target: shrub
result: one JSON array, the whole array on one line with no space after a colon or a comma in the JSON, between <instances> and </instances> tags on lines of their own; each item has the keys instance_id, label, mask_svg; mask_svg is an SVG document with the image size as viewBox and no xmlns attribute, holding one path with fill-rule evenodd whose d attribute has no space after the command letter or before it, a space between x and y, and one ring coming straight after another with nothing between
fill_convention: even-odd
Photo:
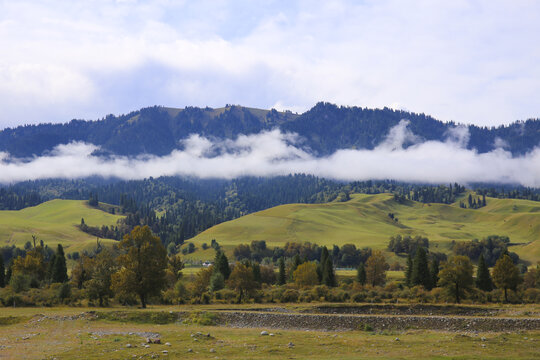
<instances>
[{"instance_id":1,"label":"shrub","mask_svg":"<svg viewBox=\"0 0 540 360\"><path fill-rule=\"evenodd\" d=\"M297 290L293 289L287 289L281 294L280 301L283 302L297 302L299 298L299 293Z\"/></svg>"},{"instance_id":2,"label":"shrub","mask_svg":"<svg viewBox=\"0 0 540 360\"><path fill-rule=\"evenodd\" d=\"M325 285L319 285L314 287L313 287L312 291L311 289L314 298L318 301L324 301L327 297L329 292L329 288Z\"/></svg>"},{"instance_id":3,"label":"shrub","mask_svg":"<svg viewBox=\"0 0 540 360\"><path fill-rule=\"evenodd\" d=\"M207 326L215 325L216 323L217 318L216 314L209 312L204 312L196 311L189 314L189 316L182 322L185 324L194 325L192 324Z\"/></svg>"},{"instance_id":4,"label":"shrub","mask_svg":"<svg viewBox=\"0 0 540 360\"><path fill-rule=\"evenodd\" d=\"M540 303L540 289L534 288L530 288L526 290L525 290L523 294L523 298L525 302L530 303Z\"/></svg>"},{"instance_id":5,"label":"shrub","mask_svg":"<svg viewBox=\"0 0 540 360\"><path fill-rule=\"evenodd\" d=\"M352 301L355 302L364 302L366 299L366 293L364 292L357 292L359 293L355 293L352 297Z\"/></svg>"}]
</instances>

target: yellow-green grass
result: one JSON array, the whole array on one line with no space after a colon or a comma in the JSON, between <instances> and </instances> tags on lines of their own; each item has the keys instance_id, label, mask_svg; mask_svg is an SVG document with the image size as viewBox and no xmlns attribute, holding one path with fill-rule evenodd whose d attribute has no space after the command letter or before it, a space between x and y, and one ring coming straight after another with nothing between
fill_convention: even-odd
<instances>
[{"instance_id":1,"label":"yellow-green grass","mask_svg":"<svg viewBox=\"0 0 540 360\"><path fill-rule=\"evenodd\" d=\"M538 355L538 342L540 338L540 331L529 331L509 333L460 333L441 331L408 330L404 331L388 330L380 332L358 331L332 332L263 329L272 332L275 336L260 336L261 329L239 328L176 324L159 324L97 320L65 320L56 317L68 314L64 309L41 308L33 310L33 314L43 314L50 318L39 321L42 317L28 318L18 323L0 326L1 349L0 354L1 358L50 359L126 359L130 358L211 359L331 359L398 358L412 359L427 358L478 359L535 359ZM145 338L136 334L144 332L159 333L162 344L152 344L147 348L143 346ZM4 316L17 316L18 312L11 313L12 309L6 309ZM211 333L210 337L190 335L198 333ZM151 310L136 310L142 313ZM78 309L79 313L87 309ZM167 341L171 346L164 345Z\"/></svg>"},{"instance_id":2,"label":"yellow-green grass","mask_svg":"<svg viewBox=\"0 0 540 360\"><path fill-rule=\"evenodd\" d=\"M352 243L359 247L368 247L385 250L391 235L421 235L430 238L430 247L432 251L448 252L452 241L463 241L482 238L492 234L509 236L512 243L519 243L524 245L512 246L510 251L514 251L533 264L540 260L540 203L524 200L487 198L487 206L480 209L462 209L457 202L453 204L426 204L410 201L403 204L396 202L391 194L379 194L375 195L355 194L350 201L321 204L292 204L275 207L214 226L189 240L197 246L198 250L186 257L195 260L212 260L214 252L210 250L201 251L202 243L210 243L213 238L230 254L236 245L249 243L254 240L266 240L268 247L283 246L287 242L309 242L328 246ZM396 223L387 215L392 212L400 220ZM395 261L397 257L389 260Z\"/></svg>"},{"instance_id":3,"label":"yellow-green grass","mask_svg":"<svg viewBox=\"0 0 540 360\"><path fill-rule=\"evenodd\" d=\"M16 211L0 211L0 245L15 245L21 247L28 241L32 241L32 235L36 235L39 240L43 240L46 245L55 248L58 243L66 247L66 252L81 251L95 247L97 238L82 231L76 226L81 223L81 218L85 218L85 223L90 226L115 225L123 216L115 215L88 206L86 201L68 200L52 200L33 207L31 207ZM115 240L103 239L102 244L106 245L111 243Z\"/></svg>"}]
</instances>

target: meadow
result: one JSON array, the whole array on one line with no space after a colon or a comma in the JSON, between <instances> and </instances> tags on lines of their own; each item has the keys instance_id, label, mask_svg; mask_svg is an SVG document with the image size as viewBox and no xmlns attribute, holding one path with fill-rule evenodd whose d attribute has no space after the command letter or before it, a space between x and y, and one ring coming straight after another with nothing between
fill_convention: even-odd
<instances>
[{"instance_id":1,"label":"meadow","mask_svg":"<svg viewBox=\"0 0 540 360\"><path fill-rule=\"evenodd\" d=\"M254 240L266 240L268 247L283 246L287 242L309 242L328 246L352 243L359 247L368 247L385 250L390 237L397 234L408 235L420 235L430 238L430 250L449 253L452 241L468 241L485 237L489 235L505 235L510 237L512 244L510 250L518 253L521 258L532 264L540 261L540 206L538 202L523 200L487 198L487 206L479 209L464 209L459 206L459 200L452 204L427 204L411 201L403 203L396 202L391 194L368 195L364 194L353 194L350 201L319 204L291 204L279 206L242 217L238 219L223 223L206 230L188 241L194 243L198 250L188 255L185 259L200 260L212 260L214 251L212 249L202 250L202 243L210 244L213 238L229 253L239 244L248 244ZM389 217L390 212L399 220L395 221ZM394 260L393 254L387 253L390 261Z\"/></svg>"},{"instance_id":2,"label":"meadow","mask_svg":"<svg viewBox=\"0 0 540 360\"><path fill-rule=\"evenodd\" d=\"M111 214L105 211L87 206L87 201L71 200L57 200L46 202L34 207L30 207L16 211L0 211L0 246L14 245L22 248L27 241L32 242L32 235L36 236L38 240L43 240L44 244L54 249L59 243L66 247L66 253L81 252L86 249L93 249L96 245L96 237L81 231L77 226L81 223L81 218L84 218L86 224L90 226L115 225L123 216ZM101 239L102 244L111 244L115 240Z\"/></svg>"}]
</instances>

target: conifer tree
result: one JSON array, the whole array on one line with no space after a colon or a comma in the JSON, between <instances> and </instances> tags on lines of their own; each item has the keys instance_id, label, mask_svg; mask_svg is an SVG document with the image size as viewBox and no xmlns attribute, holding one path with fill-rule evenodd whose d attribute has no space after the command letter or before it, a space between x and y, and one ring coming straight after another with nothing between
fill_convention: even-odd
<instances>
[{"instance_id":1,"label":"conifer tree","mask_svg":"<svg viewBox=\"0 0 540 360\"><path fill-rule=\"evenodd\" d=\"M65 256L62 245L58 243L57 251L54 258L54 263L52 271L51 281L56 283L62 283L68 281L66 262Z\"/></svg>"},{"instance_id":2,"label":"conifer tree","mask_svg":"<svg viewBox=\"0 0 540 360\"><path fill-rule=\"evenodd\" d=\"M407 259L407 267L405 273L406 286L411 287L412 283L411 280L413 267L413 263L411 254L409 252Z\"/></svg>"},{"instance_id":3,"label":"conifer tree","mask_svg":"<svg viewBox=\"0 0 540 360\"><path fill-rule=\"evenodd\" d=\"M358 267L357 270L357 280L361 285L365 285L366 281L366 274L365 267L363 262L361 262Z\"/></svg>"},{"instance_id":4,"label":"conifer tree","mask_svg":"<svg viewBox=\"0 0 540 360\"><path fill-rule=\"evenodd\" d=\"M431 289L431 279L428 267L427 256L425 251L423 247L418 247L415 258L413 262L413 267L411 275L411 283L413 286L417 285L421 285L425 288L429 290Z\"/></svg>"},{"instance_id":5,"label":"conifer tree","mask_svg":"<svg viewBox=\"0 0 540 360\"><path fill-rule=\"evenodd\" d=\"M493 285L489 270L485 262L483 254L481 254L479 259L477 271L476 281L476 287L484 291L490 291L493 289Z\"/></svg>"},{"instance_id":6,"label":"conifer tree","mask_svg":"<svg viewBox=\"0 0 540 360\"><path fill-rule=\"evenodd\" d=\"M439 261L435 258L434 258L431 263L430 270L431 284L431 288L437 287L437 284L439 280L438 273L439 275Z\"/></svg>"},{"instance_id":7,"label":"conifer tree","mask_svg":"<svg viewBox=\"0 0 540 360\"><path fill-rule=\"evenodd\" d=\"M5 286L5 269L4 265L3 256L1 252L0 254L0 288L6 287Z\"/></svg>"},{"instance_id":8,"label":"conifer tree","mask_svg":"<svg viewBox=\"0 0 540 360\"><path fill-rule=\"evenodd\" d=\"M325 246L322 248L320 261L317 268L317 273L319 278L319 282L322 282L323 280L323 275L325 271L325 267L329 254L328 250L326 246Z\"/></svg>"},{"instance_id":9,"label":"conifer tree","mask_svg":"<svg viewBox=\"0 0 540 360\"><path fill-rule=\"evenodd\" d=\"M330 257L327 257L326 260L325 265L323 268L322 284L332 287L336 286L336 282L334 270L333 265L333 263Z\"/></svg>"},{"instance_id":10,"label":"conifer tree","mask_svg":"<svg viewBox=\"0 0 540 360\"><path fill-rule=\"evenodd\" d=\"M279 271L278 284L281 285L285 284L286 283L286 279L285 262L283 257L282 256L279 260Z\"/></svg>"},{"instance_id":11,"label":"conifer tree","mask_svg":"<svg viewBox=\"0 0 540 360\"><path fill-rule=\"evenodd\" d=\"M231 269L230 268L228 259L223 251L219 250L216 253L214 264L214 272L220 272L223 276L226 281L229 277L231 273Z\"/></svg>"}]
</instances>

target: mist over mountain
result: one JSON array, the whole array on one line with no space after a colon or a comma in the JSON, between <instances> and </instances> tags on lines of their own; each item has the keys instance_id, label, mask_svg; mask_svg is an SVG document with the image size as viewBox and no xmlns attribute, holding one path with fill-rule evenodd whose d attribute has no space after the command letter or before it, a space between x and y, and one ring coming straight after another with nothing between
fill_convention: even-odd
<instances>
[{"instance_id":1,"label":"mist over mountain","mask_svg":"<svg viewBox=\"0 0 540 360\"><path fill-rule=\"evenodd\" d=\"M409 121L408 129L416 136L415 141L404 141L403 146L407 148L415 142L444 141L453 136L460 136L459 130L467 130L464 148L484 154L498 148L503 148L515 156L526 154L534 149L540 142L540 119L517 121L509 125L490 128L441 122L427 115L389 109L371 109L356 107L340 107L327 103L319 103L303 114L256 109L238 106L227 106L219 109L190 107L176 109L155 106L119 116L110 115L98 121L73 120L63 124L46 124L22 126L0 130L0 151L17 158L46 155L57 146L74 142L90 143L98 147L96 154L132 156L144 154L162 156L170 154L174 150L182 150L186 139L194 134L211 139L236 139L241 135L248 135L278 128L284 133L295 133L299 135L299 146L315 156L327 156L341 149L375 149L403 118Z\"/></svg>"}]
</instances>

